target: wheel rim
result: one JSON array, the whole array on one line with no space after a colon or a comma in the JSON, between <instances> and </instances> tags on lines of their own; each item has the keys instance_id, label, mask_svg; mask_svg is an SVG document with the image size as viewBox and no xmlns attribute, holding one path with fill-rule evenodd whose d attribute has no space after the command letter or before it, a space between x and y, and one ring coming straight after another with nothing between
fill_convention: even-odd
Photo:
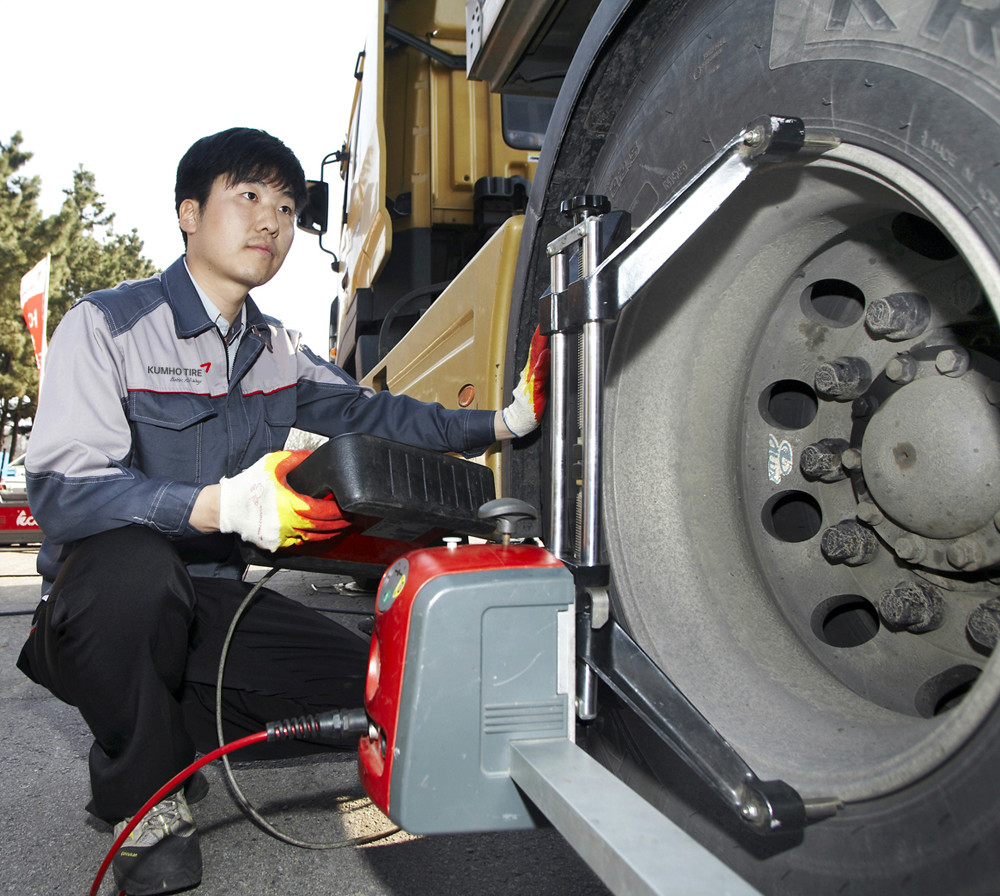
<instances>
[{"instance_id":1,"label":"wheel rim","mask_svg":"<svg viewBox=\"0 0 1000 896\"><path fill-rule=\"evenodd\" d=\"M775 167L754 177L630 305L618 324L608 373L604 512L616 593L624 619L642 645L762 776L783 777L807 795L863 800L897 789L932 770L962 745L997 701L1000 679L986 644L992 628L1000 538L994 518L1000 507L1000 333L987 296L1000 296L998 268L970 225L930 184L883 156L847 145L818 163Z\"/></svg>"}]
</instances>

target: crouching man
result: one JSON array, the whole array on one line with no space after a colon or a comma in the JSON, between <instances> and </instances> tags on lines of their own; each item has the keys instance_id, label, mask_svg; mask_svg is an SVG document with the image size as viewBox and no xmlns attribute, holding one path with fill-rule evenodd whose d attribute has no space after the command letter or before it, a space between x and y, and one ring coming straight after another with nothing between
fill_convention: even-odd
<instances>
[{"instance_id":1,"label":"crouching man","mask_svg":"<svg viewBox=\"0 0 1000 896\"><path fill-rule=\"evenodd\" d=\"M259 311L248 292L276 275L289 251L306 188L302 167L284 143L259 130L236 128L198 140L178 166L175 200L186 253L158 276L90 294L69 310L53 335L26 464L30 507L46 535L38 560L44 595L17 665L31 678L80 711L94 738L89 758L92 813L121 828L157 789L215 743L215 683L222 642L237 608L249 590L237 542L242 538L269 550L308 538L331 537L345 526L335 503L294 496L283 477L294 460L281 450L291 426L330 437L356 430L439 451L473 451L532 431L542 412L548 353L537 340L514 402L502 411L452 410L365 388L299 343L298 335ZM362 704L367 645L358 637L303 605L266 589L242 619L231 645L221 700L226 740L261 730L267 721ZM114 858L115 883L131 896L171 892L200 883L202 854L187 801L203 794L206 784L197 779L150 810Z\"/></svg>"}]
</instances>

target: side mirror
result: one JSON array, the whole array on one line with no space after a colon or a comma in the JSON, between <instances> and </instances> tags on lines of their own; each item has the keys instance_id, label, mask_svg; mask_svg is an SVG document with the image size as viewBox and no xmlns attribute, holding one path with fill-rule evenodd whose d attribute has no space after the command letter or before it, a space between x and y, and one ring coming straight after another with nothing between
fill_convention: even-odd
<instances>
[{"instance_id":1,"label":"side mirror","mask_svg":"<svg viewBox=\"0 0 1000 896\"><path fill-rule=\"evenodd\" d=\"M324 181L311 181L307 182L307 201L305 207L298 213L297 224L298 228L315 236L321 236L327 232L328 223L329 195L328 184Z\"/></svg>"}]
</instances>

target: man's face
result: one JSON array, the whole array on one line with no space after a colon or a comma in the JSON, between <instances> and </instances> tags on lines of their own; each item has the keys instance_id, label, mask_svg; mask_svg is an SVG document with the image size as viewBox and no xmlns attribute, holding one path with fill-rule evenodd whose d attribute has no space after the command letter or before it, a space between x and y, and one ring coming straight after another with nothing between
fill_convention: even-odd
<instances>
[{"instance_id":1,"label":"man's face","mask_svg":"<svg viewBox=\"0 0 1000 896\"><path fill-rule=\"evenodd\" d=\"M292 243L296 212L292 194L271 184L259 182L243 182L230 185L224 175L214 181L207 201L203 205L191 199L182 201L179 210L179 222L187 237L187 259L192 272L204 288L231 297L267 282L279 271Z\"/></svg>"}]
</instances>

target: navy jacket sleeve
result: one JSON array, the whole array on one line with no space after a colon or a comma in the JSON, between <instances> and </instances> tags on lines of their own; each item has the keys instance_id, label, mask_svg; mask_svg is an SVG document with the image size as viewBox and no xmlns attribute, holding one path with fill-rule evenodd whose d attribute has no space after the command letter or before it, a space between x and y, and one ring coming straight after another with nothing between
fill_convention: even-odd
<instances>
[{"instance_id":1,"label":"navy jacket sleeve","mask_svg":"<svg viewBox=\"0 0 1000 896\"><path fill-rule=\"evenodd\" d=\"M298 428L323 435L332 436L345 432L365 432L400 442L434 450L481 454L495 439L494 426L495 412L486 410L453 410L436 403L426 403L406 396L374 391L359 385L340 368L321 360L308 348L302 347L298 353L298 375L296 391Z\"/></svg>"}]
</instances>

